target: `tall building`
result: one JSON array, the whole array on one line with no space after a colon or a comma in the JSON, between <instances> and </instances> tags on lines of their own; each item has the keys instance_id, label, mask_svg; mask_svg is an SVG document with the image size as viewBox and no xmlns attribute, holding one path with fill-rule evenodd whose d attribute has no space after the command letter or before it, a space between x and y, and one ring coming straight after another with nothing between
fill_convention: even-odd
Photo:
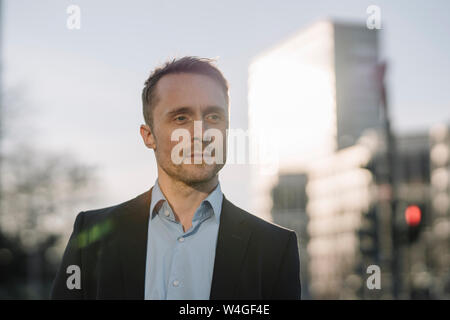
<instances>
[{"instance_id":1,"label":"tall building","mask_svg":"<svg viewBox=\"0 0 450 320\"><path fill-rule=\"evenodd\" d=\"M448 186L450 145L445 129L438 129L430 136L426 133L403 134L395 136L396 152L394 167L394 176L396 188L395 199L391 198L392 190L386 182L386 145L384 136L374 131L362 136L358 143L312 163L307 173L308 181L306 188L307 192L309 278L311 293L314 298L339 298L388 299L393 298L394 281L398 288L398 298L405 299L447 298L450 291L450 252L449 248L450 226L447 202L435 197L449 197ZM370 265L379 266L381 271L381 289L373 290L367 286L368 277L367 270ZM418 226L413 228L408 224L407 211L411 207L419 208ZM397 252L392 251L391 225L395 225ZM394 221L391 209L391 200L396 202L396 212ZM397 273L392 266L394 260L398 268ZM432 202L439 207L432 209Z\"/></svg>"},{"instance_id":2,"label":"tall building","mask_svg":"<svg viewBox=\"0 0 450 320\"><path fill-rule=\"evenodd\" d=\"M450 294L450 131L448 126L435 127L430 133L393 135L392 140L385 137L387 120L380 106L382 101L378 60L378 32L359 25L328 21L321 21L293 36L255 58L249 67L249 129L258 139L251 140L251 150L262 149L260 161L253 165L251 184L252 211L279 224L295 230L298 236L301 261L302 286L307 287L308 297L337 299L448 298ZM368 284L370 266L379 266L381 274L380 289L371 288Z\"/></svg>"},{"instance_id":3,"label":"tall building","mask_svg":"<svg viewBox=\"0 0 450 320\"><path fill-rule=\"evenodd\" d=\"M450 299L450 126L441 124L433 127L430 131L430 135L431 151L430 155L431 163L430 167L431 171L431 201L432 205L431 216L429 223L430 229L428 238L430 243L428 253L433 285L433 295L442 299Z\"/></svg>"},{"instance_id":4,"label":"tall building","mask_svg":"<svg viewBox=\"0 0 450 320\"><path fill-rule=\"evenodd\" d=\"M306 188L308 200L307 206L309 243L307 245L310 288L313 298L333 299L382 298L383 293L390 293L389 277L385 275L389 268L389 262L383 257L390 256L390 247L385 237L378 237L383 234L389 235L389 206L383 205L383 200L386 196L385 186L377 181L377 173L383 171L384 163L376 159L383 159L382 155L386 150L383 138L375 130L360 138L359 142L352 146L340 150L311 163L307 172L308 180ZM371 265L379 265L382 271L381 286L384 290L369 291L366 286L367 268Z\"/></svg>"},{"instance_id":5,"label":"tall building","mask_svg":"<svg viewBox=\"0 0 450 320\"><path fill-rule=\"evenodd\" d=\"M412 133L397 135L395 139L396 150L393 170L396 188L395 197L396 208L394 225L397 231L394 239L397 249L392 259L396 259L397 271L394 275L397 285L397 297L401 299L430 298L430 289L432 285L428 280L430 276L430 266L427 260L428 250L430 243L428 239L430 213L430 140L427 132L412 132ZM420 217L418 221L418 227L410 227L406 215L412 208L420 208ZM413 230L416 235L413 237Z\"/></svg>"},{"instance_id":6,"label":"tall building","mask_svg":"<svg viewBox=\"0 0 450 320\"><path fill-rule=\"evenodd\" d=\"M259 137L259 147L266 151L252 170L251 183L252 210L265 218L271 219L270 212L271 206L270 191L277 182L278 170L303 170L308 162L354 144L365 128L379 128L381 124L378 105L379 97L375 73L378 60L378 31L367 29L365 25L343 23L332 21L321 21L296 34L255 58L250 64L248 81L249 123L250 132ZM265 170L270 156L275 163L271 170Z\"/></svg>"},{"instance_id":7,"label":"tall building","mask_svg":"<svg viewBox=\"0 0 450 320\"><path fill-rule=\"evenodd\" d=\"M279 175L278 182L271 192L273 205L271 211L272 218L274 223L290 228L296 232L298 244L300 261L300 275L302 286L302 299L310 299L309 286L308 276L309 278L308 264L309 258L307 253L308 235L307 229L308 223L308 217L306 213L307 197L306 193L307 177L306 173L292 172L284 172Z\"/></svg>"},{"instance_id":8,"label":"tall building","mask_svg":"<svg viewBox=\"0 0 450 320\"><path fill-rule=\"evenodd\" d=\"M433 210L437 217L448 217L450 214L450 126L441 125L437 125L430 130L431 144L431 177L433 196L432 200L433 204Z\"/></svg>"}]
</instances>

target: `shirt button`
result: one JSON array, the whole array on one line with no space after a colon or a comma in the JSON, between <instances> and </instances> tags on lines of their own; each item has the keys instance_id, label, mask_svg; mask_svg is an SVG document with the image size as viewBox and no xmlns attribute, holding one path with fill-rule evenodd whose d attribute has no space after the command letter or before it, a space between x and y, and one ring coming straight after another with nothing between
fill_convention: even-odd
<instances>
[{"instance_id":1,"label":"shirt button","mask_svg":"<svg viewBox=\"0 0 450 320\"><path fill-rule=\"evenodd\" d=\"M165 216L167 216L167 218L170 214L168 209L165 209L165 213L164 211Z\"/></svg>"},{"instance_id":2,"label":"shirt button","mask_svg":"<svg viewBox=\"0 0 450 320\"><path fill-rule=\"evenodd\" d=\"M174 280L173 282L173 286L176 287L180 286L179 285L179 281L178 280Z\"/></svg>"},{"instance_id":3,"label":"shirt button","mask_svg":"<svg viewBox=\"0 0 450 320\"><path fill-rule=\"evenodd\" d=\"M181 237L177 240L180 242L184 242L185 238L183 237Z\"/></svg>"}]
</instances>

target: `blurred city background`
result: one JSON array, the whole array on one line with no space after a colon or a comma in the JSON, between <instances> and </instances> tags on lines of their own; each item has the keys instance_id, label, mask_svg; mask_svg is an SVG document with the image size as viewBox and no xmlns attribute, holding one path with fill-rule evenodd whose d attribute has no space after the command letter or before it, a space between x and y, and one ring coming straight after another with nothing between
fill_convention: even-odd
<instances>
[{"instance_id":1,"label":"blurred city background","mask_svg":"<svg viewBox=\"0 0 450 320\"><path fill-rule=\"evenodd\" d=\"M251 1L210 2L150 1L117 2L77 0L67 1L3 1L0 6L0 299L46 299L78 212L121 203L149 189L156 180L156 165L153 154L141 141L139 126L143 121L140 96L144 81L152 69L169 58L190 55L214 58L230 84L231 128L261 132L276 137L277 171L266 171L263 164L229 164L220 173L221 189L232 202L258 216L296 231L299 245L303 299L450 299L450 58L450 25L448 1ZM374 264L381 271L378 289L367 284ZM80 20L71 27L69 22L77 9Z\"/></svg>"}]
</instances>

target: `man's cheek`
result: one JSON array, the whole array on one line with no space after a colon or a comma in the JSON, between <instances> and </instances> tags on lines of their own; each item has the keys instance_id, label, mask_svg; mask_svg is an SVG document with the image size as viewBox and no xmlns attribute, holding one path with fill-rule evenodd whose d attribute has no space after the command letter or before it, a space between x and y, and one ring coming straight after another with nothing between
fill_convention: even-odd
<instances>
[{"instance_id":1,"label":"man's cheek","mask_svg":"<svg viewBox=\"0 0 450 320\"><path fill-rule=\"evenodd\" d=\"M185 155L188 154L188 150L186 150L185 144L181 141L179 142L173 142L164 146L165 150L164 152L165 154L166 159L172 162L172 164L179 165L181 165L185 158Z\"/></svg>"}]
</instances>

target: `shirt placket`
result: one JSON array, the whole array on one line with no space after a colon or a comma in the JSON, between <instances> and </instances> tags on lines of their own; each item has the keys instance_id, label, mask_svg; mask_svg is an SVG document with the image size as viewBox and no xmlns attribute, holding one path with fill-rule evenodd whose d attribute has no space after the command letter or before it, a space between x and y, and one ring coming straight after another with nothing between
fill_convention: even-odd
<instances>
[{"instance_id":1,"label":"shirt placket","mask_svg":"<svg viewBox=\"0 0 450 320\"><path fill-rule=\"evenodd\" d=\"M185 277L184 272L183 263L179 261L180 259L180 253L186 244L186 238L192 235L203 221L207 219L206 205L203 203L195 214L192 224L192 228L184 233L181 223L175 220L173 212L166 201L162 209L165 218L176 225L173 229L176 235L174 240L176 241L173 252L172 261L170 269L167 287L167 299L176 299L183 298L182 295Z\"/></svg>"},{"instance_id":2,"label":"shirt placket","mask_svg":"<svg viewBox=\"0 0 450 320\"><path fill-rule=\"evenodd\" d=\"M177 299L181 297L181 293L184 286L183 266L180 260L180 253L183 248L186 236L183 231L180 223L176 221L173 213L171 209L166 202L163 209L163 213L166 219L173 223L173 230L175 235L174 240L176 241L174 245L173 252L172 261L170 269L167 287L167 299Z\"/></svg>"}]
</instances>

